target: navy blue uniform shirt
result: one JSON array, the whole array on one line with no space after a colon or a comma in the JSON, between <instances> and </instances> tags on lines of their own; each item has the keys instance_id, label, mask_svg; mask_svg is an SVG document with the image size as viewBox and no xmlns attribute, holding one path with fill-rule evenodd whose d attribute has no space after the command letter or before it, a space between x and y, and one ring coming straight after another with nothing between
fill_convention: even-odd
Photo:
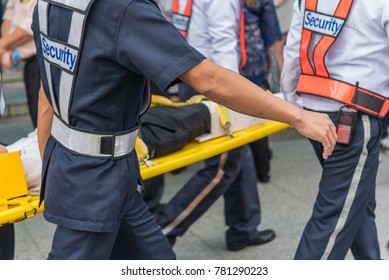
<instances>
[{"instance_id":1,"label":"navy blue uniform shirt","mask_svg":"<svg viewBox=\"0 0 389 280\"><path fill-rule=\"evenodd\" d=\"M70 124L81 129L96 132L118 132L137 127L139 118L143 94L147 76L162 92L181 75L205 59L202 55L189 46L174 26L167 22L160 12L156 3L151 0L118 0L102 1L96 0L91 9L86 22L82 51L70 107ZM135 191L140 180L137 158L134 152L122 159L114 160L99 159L73 154L60 147L53 139L49 139L45 152L43 163L43 184L45 188L45 218L49 221L72 229L95 231L113 231L118 227L121 216ZM48 36L66 41L68 35L71 15L69 11L58 7L52 7L49 11ZM36 9L32 23L44 89L50 102L47 80L43 65L42 48L39 37L39 21ZM58 100L59 71L52 65L54 94Z\"/></svg>"}]
</instances>

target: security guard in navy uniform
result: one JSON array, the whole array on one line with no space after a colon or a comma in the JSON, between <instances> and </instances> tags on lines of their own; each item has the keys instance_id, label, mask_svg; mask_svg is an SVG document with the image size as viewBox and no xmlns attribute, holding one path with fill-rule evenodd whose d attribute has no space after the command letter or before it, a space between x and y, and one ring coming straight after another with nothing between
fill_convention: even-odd
<instances>
[{"instance_id":1,"label":"security guard in navy uniform","mask_svg":"<svg viewBox=\"0 0 389 280\"><path fill-rule=\"evenodd\" d=\"M48 259L109 259L121 223L126 225L137 259L174 259L175 255L167 240L149 212L138 191L141 181L137 157L133 149L139 118L147 107L149 98L147 90L148 77L163 91L175 82L178 78L190 84L202 94L237 111L259 117L265 117L290 124L305 136L320 140L323 144L325 159L331 154L336 138L335 129L327 116L306 111L266 93L240 76L210 62L188 44L174 26L167 22L161 14L156 3L151 0L49 0L39 0L35 11L32 25L42 77L42 86L39 102L38 141L43 160L41 199L45 201L44 217L48 221L57 225Z\"/></svg>"}]
</instances>

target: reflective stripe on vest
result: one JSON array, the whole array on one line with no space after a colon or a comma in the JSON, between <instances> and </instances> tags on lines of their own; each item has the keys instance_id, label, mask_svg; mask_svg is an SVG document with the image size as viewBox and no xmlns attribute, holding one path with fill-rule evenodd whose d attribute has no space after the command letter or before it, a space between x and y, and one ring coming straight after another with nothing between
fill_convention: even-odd
<instances>
[{"instance_id":1,"label":"reflective stripe on vest","mask_svg":"<svg viewBox=\"0 0 389 280\"><path fill-rule=\"evenodd\" d=\"M132 130L113 134L100 134L87 132L68 127L67 125L56 116L54 116L52 126L51 135L60 145L76 154L101 158L119 158L128 155L134 148L138 130L137 128Z\"/></svg>"},{"instance_id":2,"label":"reflective stripe on vest","mask_svg":"<svg viewBox=\"0 0 389 280\"><path fill-rule=\"evenodd\" d=\"M315 95L332 99L346 104L355 106L359 110L364 112L381 118L385 116L389 109L389 100L381 95L345 82L327 78L328 77L322 77L310 75L301 75L299 79L298 85L296 92Z\"/></svg>"},{"instance_id":3,"label":"reflective stripe on vest","mask_svg":"<svg viewBox=\"0 0 389 280\"><path fill-rule=\"evenodd\" d=\"M317 13L317 6L318 0L307 0L304 13L302 37L300 51L300 60L303 74L318 75L318 76L329 77L329 75L324 62L325 55L328 51L341 31L351 8L353 0L341 0L333 16L321 13ZM312 37L312 32L314 32L322 35L322 37L315 48L313 56L314 69L312 66L309 59L308 52Z\"/></svg>"},{"instance_id":4,"label":"reflective stripe on vest","mask_svg":"<svg viewBox=\"0 0 389 280\"><path fill-rule=\"evenodd\" d=\"M188 33L192 11L192 0L187 0L183 13L179 13L179 0L172 0L172 22L175 27L180 31L184 38L186 38ZM244 12L243 5L241 0L240 24L239 29L240 27L240 33L239 37L240 41L241 63L239 67L242 69L245 65L247 60L247 56L245 44L244 27Z\"/></svg>"},{"instance_id":5,"label":"reflective stripe on vest","mask_svg":"<svg viewBox=\"0 0 389 280\"><path fill-rule=\"evenodd\" d=\"M54 112L54 116L51 131L52 137L63 147L74 153L87 156L103 158L117 158L125 156L129 154L133 151L138 129L136 128L127 131L112 133L97 133L83 130L70 126L70 122L69 113L80 56L82 48L85 23L91 7L95 0L38 0L38 8L39 24L41 33L40 35L46 75ZM70 26L69 35L67 42L52 38L48 34L49 5L58 6L70 10L72 14ZM60 71L60 76L58 94L59 101L57 101L54 94L51 67L57 67ZM150 97L146 93L144 102L148 107ZM148 83L145 87L147 92L149 88ZM142 107L142 111L146 110Z\"/></svg>"},{"instance_id":6,"label":"reflective stripe on vest","mask_svg":"<svg viewBox=\"0 0 389 280\"><path fill-rule=\"evenodd\" d=\"M190 21L192 13L192 0L187 0L187 1L184 12L182 13L179 12L179 0L172 0L172 22L174 26L178 29L185 39L187 35L189 28Z\"/></svg>"},{"instance_id":7,"label":"reflective stripe on vest","mask_svg":"<svg viewBox=\"0 0 389 280\"><path fill-rule=\"evenodd\" d=\"M300 49L300 61L302 72L296 90L297 93L310 94L328 98L346 104L353 106L359 110L372 115L380 117L385 116L389 108L388 103L386 98L378 94L351 84L341 81L331 79L325 64L325 57L328 51L340 33L346 21L352 6L354 0L340 0L334 15L331 15L317 12L317 8L318 0L307 0L304 14L302 35ZM315 48L312 55L313 63L311 63L309 56L309 46L310 48L313 32L322 36Z\"/></svg>"},{"instance_id":8,"label":"reflective stripe on vest","mask_svg":"<svg viewBox=\"0 0 389 280\"><path fill-rule=\"evenodd\" d=\"M47 76L49 89L54 111L65 123L69 124L69 115L71 95L72 95L82 43L83 33L88 12L94 1L95 0L39 0L38 4L39 22L41 33L40 38L42 47L42 51L45 62L45 69ZM70 10L73 12L71 21L68 41L64 42L48 37L48 11L49 5L56 5ZM58 101L55 99L52 81L51 65L56 67L61 70L59 85Z\"/></svg>"}]
</instances>

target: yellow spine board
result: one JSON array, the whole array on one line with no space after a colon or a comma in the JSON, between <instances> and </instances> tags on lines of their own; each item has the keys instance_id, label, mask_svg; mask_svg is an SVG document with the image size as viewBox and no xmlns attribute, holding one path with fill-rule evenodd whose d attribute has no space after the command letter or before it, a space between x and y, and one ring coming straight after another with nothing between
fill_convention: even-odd
<instances>
[{"instance_id":1,"label":"yellow spine board","mask_svg":"<svg viewBox=\"0 0 389 280\"><path fill-rule=\"evenodd\" d=\"M153 159L154 165L149 166L144 164L140 167L141 174L143 179L148 179L171 171L179 168L211 157L233 149L251 142L278 132L290 127L286 124L273 121L268 121L240 131L234 132L234 137L228 140L227 136L219 137L202 143L192 142L179 151L162 157ZM32 197L29 209L21 205L10 208L5 211L0 211L0 226L5 224L17 222L27 218L33 217L34 215L43 211L44 205L38 206L38 197Z\"/></svg>"}]
</instances>

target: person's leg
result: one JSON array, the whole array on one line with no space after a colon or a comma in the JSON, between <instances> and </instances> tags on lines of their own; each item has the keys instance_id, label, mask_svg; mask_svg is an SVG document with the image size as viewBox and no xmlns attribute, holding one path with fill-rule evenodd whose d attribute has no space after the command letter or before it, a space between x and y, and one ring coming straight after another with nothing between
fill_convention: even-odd
<instances>
[{"instance_id":1,"label":"person's leg","mask_svg":"<svg viewBox=\"0 0 389 280\"><path fill-rule=\"evenodd\" d=\"M242 148L238 148L218 156L205 160L205 167L188 180L187 182L167 204L160 208L154 214L158 224L160 224L172 245L174 243L177 236L182 236L192 224L206 212L209 208L231 185L238 175L241 167L242 157Z\"/></svg>"},{"instance_id":2,"label":"person's leg","mask_svg":"<svg viewBox=\"0 0 389 280\"><path fill-rule=\"evenodd\" d=\"M261 219L260 203L256 181L255 170L251 149L247 145L244 146L242 164L239 174L228 190L224 193L225 205L225 213L226 223L229 227L226 233L226 240L228 249L235 251L241 250L250 245L260 245L272 241L275 237L274 231L268 230L258 232L257 227L259 226Z\"/></svg>"},{"instance_id":3,"label":"person's leg","mask_svg":"<svg viewBox=\"0 0 389 280\"><path fill-rule=\"evenodd\" d=\"M14 258L15 244L15 239L14 224L6 224L8 225L1 226L0 229L0 260L13 260Z\"/></svg>"},{"instance_id":4,"label":"person's leg","mask_svg":"<svg viewBox=\"0 0 389 280\"><path fill-rule=\"evenodd\" d=\"M375 237L377 234L377 230L375 222L375 214L374 214L376 206L375 195L375 191L372 195L371 202L370 200L365 214L363 220L351 247L352 254L356 260L362 260L379 259L380 255L380 249L378 241Z\"/></svg>"},{"instance_id":5,"label":"person's leg","mask_svg":"<svg viewBox=\"0 0 389 280\"><path fill-rule=\"evenodd\" d=\"M123 218L110 258L111 259L137 259L170 260L177 259L168 241L162 232L160 227L148 210L144 202L138 193L132 200L133 202Z\"/></svg>"},{"instance_id":6,"label":"person's leg","mask_svg":"<svg viewBox=\"0 0 389 280\"><path fill-rule=\"evenodd\" d=\"M165 175L163 174L146 180L144 180L144 191L142 195L143 198L148 208L151 212L155 211L160 205L160 201L162 197L164 191L165 183Z\"/></svg>"},{"instance_id":7,"label":"person's leg","mask_svg":"<svg viewBox=\"0 0 389 280\"><path fill-rule=\"evenodd\" d=\"M378 155L380 135L381 131L379 121L375 118L360 114L355 128L353 139L350 145L337 144L331 156L326 160L321 159L322 147L320 143L311 141L323 167L323 171L318 193L311 218L305 228L294 259L344 259L352 244L357 256L370 257L374 259L379 259L379 249L376 245L378 242L375 228L374 213L374 205L372 205L372 197L375 191L375 182L378 166ZM370 247L365 253L366 246L359 246L367 240ZM364 231L360 228L367 225L371 228ZM334 122L337 117L330 114Z\"/></svg>"},{"instance_id":8,"label":"person's leg","mask_svg":"<svg viewBox=\"0 0 389 280\"><path fill-rule=\"evenodd\" d=\"M39 65L37 61L36 56L27 60L24 67L24 79L26 90L29 111L34 128L38 127L37 126L38 103L40 84L40 80Z\"/></svg>"},{"instance_id":9,"label":"person's leg","mask_svg":"<svg viewBox=\"0 0 389 280\"><path fill-rule=\"evenodd\" d=\"M48 256L48 260L104 260L109 259L111 252L117 233L118 232L92 232L75 230L67 228L58 225L55 231L51 250Z\"/></svg>"},{"instance_id":10,"label":"person's leg","mask_svg":"<svg viewBox=\"0 0 389 280\"><path fill-rule=\"evenodd\" d=\"M250 147L252 151L258 182L259 181L263 183L266 183L270 181L270 163L272 155L271 156L271 151L269 147L269 137L264 137L249 144Z\"/></svg>"},{"instance_id":11,"label":"person's leg","mask_svg":"<svg viewBox=\"0 0 389 280\"><path fill-rule=\"evenodd\" d=\"M389 114L388 114L381 120L382 128L383 128L381 138L380 145L381 149L385 154L389 154L389 136L388 138L389 130Z\"/></svg>"}]
</instances>

